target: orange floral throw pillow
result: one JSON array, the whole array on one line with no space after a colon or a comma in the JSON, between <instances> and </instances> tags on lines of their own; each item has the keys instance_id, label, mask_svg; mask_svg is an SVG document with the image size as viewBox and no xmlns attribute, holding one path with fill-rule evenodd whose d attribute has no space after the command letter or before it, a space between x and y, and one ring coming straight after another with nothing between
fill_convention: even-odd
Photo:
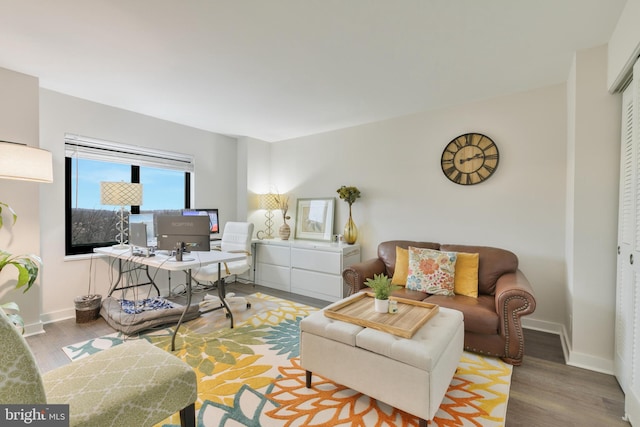
<instances>
[{"instance_id":1,"label":"orange floral throw pillow","mask_svg":"<svg viewBox=\"0 0 640 427\"><path fill-rule=\"evenodd\" d=\"M408 289L420 291L430 294L451 296L454 295L454 288L455 266L457 258L457 252L447 252L420 248L408 247L409 259L407 282L406 287Z\"/></svg>"}]
</instances>

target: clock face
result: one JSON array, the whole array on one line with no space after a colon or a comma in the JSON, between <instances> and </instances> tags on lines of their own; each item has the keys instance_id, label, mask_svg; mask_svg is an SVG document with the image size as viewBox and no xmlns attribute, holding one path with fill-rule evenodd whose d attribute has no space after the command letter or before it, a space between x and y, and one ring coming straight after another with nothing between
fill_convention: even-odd
<instances>
[{"instance_id":1,"label":"clock face","mask_svg":"<svg viewBox=\"0 0 640 427\"><path fill-rule=\"evenodd\" d=\"M442 154L441 161L441 166L444 173L448 179L457 184L464 185L473 185L482 182L491 176L497 168L499 160L499 154L496 144L488 137L478 133L469 133L460 136L451 141L445 148Z\"/></svg>"}]
</instances>

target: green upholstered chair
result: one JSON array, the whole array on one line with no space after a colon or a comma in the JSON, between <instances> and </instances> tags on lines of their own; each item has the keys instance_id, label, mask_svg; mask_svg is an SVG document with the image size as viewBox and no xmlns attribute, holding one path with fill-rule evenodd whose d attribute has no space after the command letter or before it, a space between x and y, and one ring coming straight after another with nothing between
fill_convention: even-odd
<instances>
[{"instance_id":1,"label":"green upholstered chair","mask_svg":"<svg viewBox=\"0 0 640 427\"><path fill-rule=\"evenodd\" d=\"M100 352L41 375L33 355L24 338L9 320L5 313L0 308L0 404L70 404L70 426L152 426L180 410L181 426L195 426L195 401L197 397L197 380L194 370L175 356L156 347L144 340L131 341Z\"/></svg>"}]
</instances>

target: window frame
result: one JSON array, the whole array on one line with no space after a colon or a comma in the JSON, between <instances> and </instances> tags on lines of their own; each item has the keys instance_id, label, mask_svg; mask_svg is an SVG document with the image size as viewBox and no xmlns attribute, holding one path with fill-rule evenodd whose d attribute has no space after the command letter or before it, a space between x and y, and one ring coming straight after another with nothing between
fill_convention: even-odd
<instances>
[{"instance_id":1,"label":"window frame","mask_svg":"<svg viewBox=\"0 0 640 427\"><path fill-rule=\"evenodd\" d=\"M146 166L164 169L180 170L184 172L184 209L189 209L191 205L191 176L194 169L194 161L193 156L122 144L74 135L66 134L65 139L65 255L68 256L92 253L95 248L116 244L115 240L107 243L103 242L90 244L72 244L72 229L73 195L72 191L73 177L73 162L75 158L88 159L124 164L129 165L131 169L131 183L140 183L140 166ZM140 206L131 206L131 213L136 214L140 212Z\"/></svg>"}]
</instances>

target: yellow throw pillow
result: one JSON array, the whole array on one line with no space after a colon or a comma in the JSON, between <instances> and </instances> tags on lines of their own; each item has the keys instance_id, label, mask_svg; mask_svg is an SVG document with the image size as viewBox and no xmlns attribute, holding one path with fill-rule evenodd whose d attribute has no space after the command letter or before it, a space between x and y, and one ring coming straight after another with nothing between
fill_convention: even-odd
<instances>
[{"instance_id":1,"label":"yellow throw pillow","mask_svg":"<svg viewBox=\"0 0 640 427\"><path fill-rule=\"evenodd\" d=\"M395 285L405 286L406 284L408 273L408 250L400 247L396 247L396 258L394 274L392 278L392 284Z\"/></svg>"},{"instance_id":2,"label":"yellow throw pillow","mask_svg":"<svg viewBox=\"0 0 640 427\"><path fill-rule=\"evenodd\" d=\"M463 295L477 298L478 294L478 281L479 253L473 253L475 254L459 252L457 255L457 260L455 266L454 289L455 294Z\"/></svg>"}]
</instances>

